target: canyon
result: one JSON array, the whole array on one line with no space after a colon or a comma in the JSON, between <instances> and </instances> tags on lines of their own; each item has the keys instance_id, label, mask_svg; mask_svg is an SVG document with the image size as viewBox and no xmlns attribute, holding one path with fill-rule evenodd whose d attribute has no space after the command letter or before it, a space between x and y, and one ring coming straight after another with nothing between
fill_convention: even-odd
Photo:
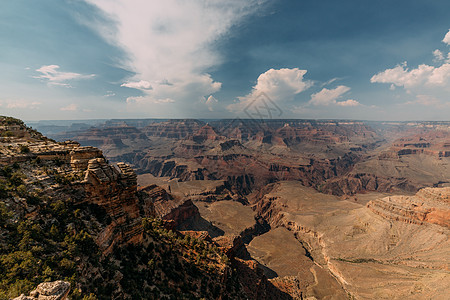
<instances>
[{"instance_id":1,"label":"canyon","mask_svg":"<svg viewBox=\"0 0 450 300\"><path fill-rule=\"evenodd\" d=\"M450 122L370 122L346 120L171 120L98 120L90 126L64 126L62 131L45 124L44 131L53 141L19 122L3 123L3 133L0 162L2 166L20 165L31 187L37 184L55 199L62 199L80 210L88 231L105 262L111 260L126 261L131 254L122 249L139 249L147 252L150 243L154 249L167 249L184 257L198 252L189 248L192 240L199 241L207 254L197 260L199 268L206 267L204 278L194 277L184 266L178 276L196 283L195 291L177 283L165 269L151 269L138 263L143 272L156 272L161 280L143 283L149 299L157 291L163 296L171 293L157 287L167 284L173 293L177 289L198 297L243 299L440 299L450 291L449 253L450 201ZM99 292L88 283L89 279L100 278L109 283L120 282L120 287L110 292L118 297L129 297L132 284L125 269L110 273L88 261L82 269L86 272L71 286ZM29 206L14 189L5 202L8 209L15 212L17 218L42 218L40 206ZM186 242L169 246L152 238L152 234L166 241L173 232ZM214 275L220 277L222 284L207 289ZM133 253L132 260L141 261L140 256ZM164 251L156 257L163 259L168 253ZM40 123L32 123L38 130ZM27 193L36 192L37 186Z\"/></svg>"}]
</instances>

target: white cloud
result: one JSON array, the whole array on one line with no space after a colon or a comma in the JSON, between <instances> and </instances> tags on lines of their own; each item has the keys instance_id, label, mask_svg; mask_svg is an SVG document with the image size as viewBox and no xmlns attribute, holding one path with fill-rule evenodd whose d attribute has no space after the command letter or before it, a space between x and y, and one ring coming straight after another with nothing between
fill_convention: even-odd
<instances>
[{"instance_id":1,"label":"white cloud","mask_svg":"<svg viewBox=\"0 0 450 300\"><path fill-rule=\"evenodd\" d=\"M145 90L152 89L152 88L151 84L147 81L143 80L141 80L137 82L130 82L124 83L120 86L125 87L138 89Z\"/></svg>"},{"instance_id":2,"label":"white cloud","mask_svg":"<svg viewBox=\"0 0 450 300\"><path fill-rule=\"evenodd\" d=\"M49 85L54 85L61 86L70 87L69 81L73 80L84 79L89 79L95 77L95 74L85 75L81 74L72 72L62 72L58 70L61 67L57 65L45 65L40 68L35 70L42 74L33 77L39 79L47 80Z\"/></svg>"},{"instance_id":3,"label":"white cloud","mask_svg":"<svg viewBox=\"0 0 450 300\"><path fill-rule=\"evenodd\" d=\"M400 87L403 87L407 89L412 89L425 86L425 87L448 86L450 82L450 63L445 63L438 67L431 66L423 64L414 69L409 70L404 62L404 64L394 67L396 68L388 69L375 75L371 79L371 83L390 83Z\"/></svg>"},{"instance_id":4,"label":"white cloud","mask_svg":"<svg viewBox=\"0 0 450 300\"><path fill-rule=\"evenodd\" d=\"M214 111L214 106L219 102L216 98L211 95L210 95L207 99L205 103L208 108L209 111Z\"/></svg>"},{"instance_id":5,"label":"white cloud","mask_svg":"<svg viewBox=\"0 0 450 300\"><path fill-rule=\"evenodd\" d=\"M5 104L6 104L6 108L11 109L36 109L39 105L40 107L41 103L36 101L28 102L30 101L18 100L13 101L11 100L7 100Z\"/></svg>"},{"instance_id":6,"label":"white cloud","mask_svg":"<svg viewBox=\"0 0 450 300\"><path fill-rule=\"evenodd\" d=\"M175 103L176 101L170 98L158 99L154 99L150 97L146 96L139 96L135 97L128 97L126 100L127 104L133 105L137 104L138 105L144 105L150 103L158 104L169 103Z\"/></svg>"},{"instance_id":7,"label":"white cloud","mask_svg":"<svg viewBox=\"0 0 450 300\"><path fill-rule=\"evenodd\" d=\"M269 96L272 100L276 101L288 99L310 87L313 84L309 81L303 81L303 76L308 72L305 70L301 70L297 68L287 69L289 68L284 68L280 69L271 69L260 75L257 80L257 84L253 88L256 93L260 93L262 92Z\"/></svg>"},{"instance_id":8,"label":"white cloud","mask_svg":"<svg viewBox=\"0 0 450 300\"><path fill-rule=\"evenodd\" d=\"M357 101L352 99L349 99L344 101L338 102L336 102L337 105L347 107L358 106L361 104Z\"/></svg>"},{"instance_id":9,"label":"white cloud","mask_svg":"<svg viewBox=\"0 0 450 300\"><path fill-rule=\"evenodd\" d=\"M440 103L440 101L434 97L427 95L417 95L416 100L410 101L408 101L403 104L408 105L410 105L417 104L425 106L438 106Z\"/></svg>"},{"instance_id":10,"label":"white cloud","mask_svg":"<svg viewBox=\"0 0 450 300\"><path fill-rule=\"evenodd\" d=\"M76 104L69 104L69 105L65 107L61 107L60 110L63 111L75 111L79 108L78 107Z\"/></svg>"},{"instance_id":11,"label":"white cloud","mask_svg":"<svg viewBox=\"0 0 450 300\"><path fill-rule=\"evenodd\" d=\"M320 91L316 93L311 95L311 99L308 103L317 106L326 106L331 105L348 106L346 107L361 105L358 101L351 99L346 100L338 102L337 100L350 90L350 88L346 86L340 85L333 89L324 88Z\"/></svg>"},{"instance_id":12,"label":"white cloud","mask_svg":"<svg viewBox=\"0 0 450 300\"><path fill-rule=\"evenodd\" d=\"M434 59L436 61L440 61L444 60L444 56L442 52L443 51L441 51L438 49L437 49L433 51Z\"/></svg>"},{"instance_id":13,"label":"white cloud","mask_svg":"<svg viewBox=\"0 0 450 300\"><path fill-rule=\"evenodd\" d=\"M270 69L264 73L260 74L256 84L253 88L251 93L244 97L238 97L239 101L228 106L227 109L230 111L239 111L246 107L262 94L266 96L272 101L277 102L285 100L292 100L295 95L307 89L312 85L312 81L304 81L303 77L307 72L306 70L302 70L298 68L283 68L281 69Z\"/></svg>"},{"instance_id":14,"label":"white cloud","mask_svg":"<svg viewBox=\"0 0 450 300\"><path fill-rule=\"evenodd\" d=\"M433 51L434 61L439 65L433 66L421 64L415 68L409 69L406 62L403 63L393 68L385 70L374 75L370 81L373 83L388 83L392 86L403 87L405 90L408 98L415 97L411 100L402 103L405 105L418 105L431 106L448 109L450 102L448 96L450 92L450 52L445 59L445 55L441 50L437 49ZM450 45L450 29L442 41Z\"/></svg>"},{"instance_id":15,"label":"white cloud","mask_svg":"<svg viewBox=\"0 0 450 300\"><path fill-rule=\"evenodd\" d=\"M321 87L323 87L331 84L338 80L342 79L337 77L336 77L334 78L333 78L322 84Z\"/></svg>"},{"instance_id":16,"label":"white cloud","mask_svg":"<svg viewBox=\"0 0 450 300\"><path fill-rule=\"evenodd\" d=\"M167 98L163 99L157 99L152 101L157 104L164 103L175 103L176 101L170 98Z\"/></svg>"},{"instance_id":17,"label":"white cloud","mask_svg":"<svg viewBox=\"0 0 450 300\"><path fill-rule=\"evenodd\" d=\"M433 96L427 95L417 95L415 99L404 103L399 104L402 105L415 105L426 106L430 108L436 108L444 112L444 111L448 111L450 107L450 102L444 100L444 101L441 100Z\"/></svg>"},{"instance_id":18,"label":"white cloud","mask_svg":"<svg viewBox=\"0 0 450 300\"><path fill-rule=\"evenodd\" d=\"M81 20L96 30L110 43L123 49L129 56L118 64L125 69L136 73L125 86L135 82L150 82L153 89L145 88L143 101L151 103L157 99L173 99L177 101L195 102L219 90L221 86L221 82L216 82L207 72L213 67L220 64L222 60L219 52L214 49L214 43L226 35L232 26L236 25L247 16L258 10L265 1L261 0L184 1L172 0L158 1L136 0L84 0L100 9L112 22L107 27L104 22ZM132 87L142 89L142 84L138 87Z\"/></svg>"},{"instance_id":19,"label":"white cloud","mask_svg":"<svg viewBox=\"0 0 450 300\"><path fill-rule=\"evenodd\" d=\"M450 45L450 28L449 30L446 34L442 41L443 42L449 45Z\"/></svg>"}]
</instances>

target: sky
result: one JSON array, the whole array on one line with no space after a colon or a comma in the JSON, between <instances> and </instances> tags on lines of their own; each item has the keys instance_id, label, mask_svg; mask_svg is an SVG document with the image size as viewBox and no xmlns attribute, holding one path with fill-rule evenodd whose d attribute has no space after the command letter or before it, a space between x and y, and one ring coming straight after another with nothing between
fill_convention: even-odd
<instances>
[{"instance_id":1,"label":"sky","mask_svg":"<svg viewBox=\"0 0 450 300\"><path fill-rule=\"evenodd\" d=\"M387 120L437 120L450 121L450 0L380 0L376 1L358 0L164 0L15 0L0 2L0 115L8 115L27 120L56 120L130 118L195 118L210 119L261 116L268 118Z\"/></svg>"}]
</instances>

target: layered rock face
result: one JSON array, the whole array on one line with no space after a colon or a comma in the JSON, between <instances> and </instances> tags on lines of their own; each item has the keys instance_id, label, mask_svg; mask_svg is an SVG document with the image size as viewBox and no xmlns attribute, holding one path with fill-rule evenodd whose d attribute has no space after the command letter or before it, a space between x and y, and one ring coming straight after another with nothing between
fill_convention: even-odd
<instances>
[{"instance_id":1,"label":"layered rock face","mask_svg":"<svg viewBox=\"0 0 450 300\"><path fill-rule=\"evenodd\" d=\"M68 294L75 299L98 297L116 299L169 298L176 295L182 298L225 298L240 299L247 298L238 279L226 256L211 239L200 240L200 236L190 239L175 230L186 218L199 217L198 210L191 200L176 198L156 186L145 187L138 191L136 175L130 166L120 162L115 166L108 163L98 150L80 145L73 142L57 143L36 134L36 138L30 138L34 133L19 120L0 117L0 125L10 121L17 129L5 139L0 140L0 152L8 158L2 162L0 170L0 237L0 294L0 298L13 298L38 286L29 296L22 295L19 299L64 299ZM69 284L64 282L46 282L67 277L73 285L72 293L68 288ZM169 222L162 222L154 216L159 216ZM165 226L175 224L170 232ZM43 152L46 156L39 157Z\"/></svg>"},{"instance_id":2,"label":"layered rock face","mask_svg":"<svg viewBox=\"0 0 450 300\"><path fill-rule=\"evenodd\" d=\"M269 183L281 180L298 180L321 191L338 195L353 194L364 191L392 192L397 191L415 192L423 187L445 184L450 181L444 167L450 158L448 149L450 141L448 122L374 122L319 120L244 120L236 119L207 121L193 120L169 120L165 121L145 120L133 120L111 121L90 130L68 133L63 137L80 139L89 144L89 140L100 140L91 145L100 145L106 156L113 161L124 161L130 164L140 173L151 173L156 176L178 178L184 181L212 179L217 180L228 180L232 189L244 195Z\"/></svg>"},{"instance_id":3,"label":"layered rock face","mask_svg":"<svg viewBox=\"0 0 450 300\"><path fill-rule=\"evenodd\" d=\"M83 189L87 195L81 203L86 202L93 203L105 208L108 214L115 220L99 233L97 241L106 254L111 252L113 246L117 243L124 242L128 243L133 242L140 242L142 239L141 217L139 212L138 199L136 195L137 184L136 175L132 169L127 165L122 163L118 163L118 169L106 163L105 158L98 158L89 160L83 183Z\"/></svg>"},{"instance_id":4,"label":"layered rock face","mask_svg":"<svg viewBox=\"0 0 450 300\"><path fill-rule=\"evenodd\" d=\"M422 225L425 223L430 223L448 227L450 227L450 188L423 188L414 196L391 196L370 201L367 205L373 212L387 219Z\"/></svg>"},{"instance_id":5,"label":"layered rock face","mask_svg":"<svg viewBox=\"0 0 450 300\"><path fill-rule=\"evenodd\" d=\"M70 152L70 163L72 168L77 171L83 171L87 169L89 160L93 158L101 157L103 156L101 150L98 149L93 147L85 146L87 147L77 147Z\"/></svg>"},{"instance_id":6,"label":"layered rock face","mask_svg":"<svg viewBox=\"0 0 450 300\"><path fill-rule=\"evenodd\" d=\"M408 192L413 193L422 188L431 186L440 187L450 184L450 176L448 170L450 159L447 154L450 141L450 131L441 125L432 126L428 127L406 128L401 138L395 138L393 142L371 152L369 156L363 158L353 166L352 170L343 176L334 178L325 183L321 191L329 192L337 195L350 194L366 191L393 192ZM401 134L397 132L396 137Z\"/></svg>"},{"instance_id":7,"label":"layered rock face","mask_svg":"<svg viewBox=\"0 0 450 300\"><path fill-rule=\"evenodd\" d=\"M449 188L422 188L415 196L403 195L406 191L415 192L422 186L444 186L449 182L448 157L418 151L407 153L401 149L432 149L435 141L406 140L404 135L396 136L392 145L382 140L375 130L361 122L290 120L275 120L267 122L244 120L206 122L191 120L173 120L148 124L135 130L145 132L146 140L137 132L128 139L125 133L107 147L113 161L123 160L133 164L141 172L150 172L155 183L162 186L141 184L136 193L136 176L129 165L121 163L111 167L101 156L84 157L83 147L67 142L65 155L49 157L45 162L74 162L58 174L82 173L85 179L74 185L76 205L94 211L101 207L111 219L104 222L85 214L83 223L95 224L91 232L105 257L114 255L112 272L121 267L119 274L95 274L96 284L104 278L112 278L123 287L132 286L122 276L134 266L131 278L151 278L133 286L154 291L153 279L177 287L180 294L187 288L176 284L182 276L178 271L185 265L185 257L193 253L199 263L220 259L219 253L226 254L232 269L221 263L220 281L229 280L233 269L238 271L237 278L249 299L347 299L353 297L359 299L438 299L448 293L449 239ZM147 232L142 234L141 217L160 217L165 227L175 231L166 233L153 219L142 221ZM194 285L201 289L214 290L212 282L201 278ZM127 261L119 259L123 255L122 248L132 249ZM445 135L436 135L435 139L445 147ZM178 256L171 254L177 247L187 250ZM367 191L390 192L403 192L399 195L371 193ZM25 215L37 215L33 208L26 207ZM47 190L68 188L53 183ZM29 154L22 153L23 160L34 155L34 147ZM145 256L165 249L169 251L150 257ZM214 267L207 266L200 271L205 274ZM167 238L171 239L168 245L160 242ZM73 223L64 227L72 231ZM166 268L167 260L175 263ZM186 273L196 274L194 268ZM199 240L211 246L202 246ZM95 136L102 136L99 129Z\"/></svg>"},{"instance_id":8,"label":"layered rock face","mask_svg":"<svg viewBox=\"0 0 450 300\"><path fill-rule=\"evenodd\" d=\"M432 131L401 138L395 141L391 149L392 151L397 153L397 155L408 155L423 154L432 156L437 157L450 157L450 131Z\"/></svg>"},{"instance_id":9,"label":"layered rock face","mask_svg":"<svg viewBox=\"0 0 450 300\"><path fill-rule=\"evenodd\" d=\"M255 197L256 211L273 227L282 227L292 232L306 251L305 255L311 259L309 269L314 275L316 286L334 286L336 295L339 286L344 289L344 295L348 293L358 299L374 299L386 297L393 299L440 299L450 290L448 270L450 260L449 251L449 188L426 188L419 191L415 196L393 195L386 197L376 193L359 194L349 198L342 198L318 193L295 182L281 182L269 186ZM283 256L277 254L277 247L262 244L268 253L261 249L250 250L252 254L260 255L263 262L277 271L283 269L274 264L274 256L281 260ZM305 296L312 292L311 281L301 282L309 277L305 267L297 282L292 282ZM270 244L262 235L251 242L250 246L256 242ZM303 258L303 265L308 266L308 260ZM296 264L302 264L302 259L296 259ZM316 292L327 292L324 289ZM275 233L271 230L273 237Z\"/></svg>"},{"instance_id":10,"label":"layered rock face","mask_svg":"<svg viewBox=\"0 0 450 300\"><path fill-rule=\"evenodd\" d=\"M348 122L297 120L269 120L265 121L245 120L220 120L207 123L196 120L171 120L150 124L137 130L149 137L145 143L142 138L117 136L127 146L101 146L108 158L114 161L125 161L131 164L141 173L151 173L156 176L178 178L184 181L212 179L228 181L228 185L235 191L245 194L270 182L288 179L301 180L304 184L316 186L326 180L347 172L358 159L357 155L349 154L352 148L362 153L368 148L367 144L375 143L379 138L375 132L361 122ZM106 140L112 137L107 126L91 132L96 138L103 134ZM75 132L73 138L88 141L89 132ZM328 147L326 153L317 150L323 147Z\"/></svg>"},{"instance_id":11,"label":"layered rock face","mask_svg":"<svg viewBox=\"0 0 450 300\"><path fill-rule=\"evenodd\" d=\"M182 139L191 136L195 132L205 125L202 121L187 119L183 120L174 120L158 123L151 124L143 128L142 131L148 136Z\"/></svg>"},{"instance_id":12,"label":"layered rock face","mask_svg":"<svg viewBox=\"0 0 450 300\"><path fill-rule=\"evenodd\" d=\"M11 132L11 136L2 139L0 149L2 155L0 164L11 164L15 162L21 162L25 163L32 160L46 164L60 166L60 170L55 170L50 173L57 173L62 184L65 178L75 178L83 176L84 180L73 182L73 188L78 192L74 200L77 204L97 205L106 210L107 214L111 216L112 222L100 231L96 241L105 254L109 253L115 244L125 242L139 242L142 238L142 231L140 209L137 194L137 176L131 167L123 163L119 163L114 167L106 162L101 150L90 146L80 146L79 142L69 141L57 143L44 137L38 133L28 128L19 120L11 119L14 124L1 127L7 132ZM41 185L45 185L50 178L41 175ZM152 211L152 203L144 203L148 206L142 207L143 210ZM54 193L54 186L49 186L49 192ZM34 177L37 170L31 170ZM2 120L4 124L8 122Z\"/></svg>"},{"instance_id":13,"label":"layered rock face","mask_svg":"<svg viewBox=\"0 0 450 300\"><path fill-rule=\"evenodd\" d=\"M172 229L182 229L185 222L198 220L200 217L198 209L193 203L191 199L180 197L174 197L171 195L164 189L156 185L150 185L139 189L141 195L141 199L146 202L150 202L153 209L153 216L157 216L163 220L170 221Z\"/></svg>"}]
</instances>

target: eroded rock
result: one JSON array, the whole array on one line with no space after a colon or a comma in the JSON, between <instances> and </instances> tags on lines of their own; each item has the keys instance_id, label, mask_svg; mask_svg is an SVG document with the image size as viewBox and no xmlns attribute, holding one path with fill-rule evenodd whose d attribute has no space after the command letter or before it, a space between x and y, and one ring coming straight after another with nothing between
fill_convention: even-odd
<instances>
[{"instance_id":1,"label":"eroded rock","mask_svg":"<svg viewBox=\"0 0 450 300\"><path fill-rule=\"evenodd\" d=\"M70 283L60 280L52 282L45 282L38 285L36 289L30 292L29 296L22 295L18 297L14 298L14 300L31 300L35 299L44 300L63 300L67 299L70 289Z\"/></svg>"}]
</instances>

